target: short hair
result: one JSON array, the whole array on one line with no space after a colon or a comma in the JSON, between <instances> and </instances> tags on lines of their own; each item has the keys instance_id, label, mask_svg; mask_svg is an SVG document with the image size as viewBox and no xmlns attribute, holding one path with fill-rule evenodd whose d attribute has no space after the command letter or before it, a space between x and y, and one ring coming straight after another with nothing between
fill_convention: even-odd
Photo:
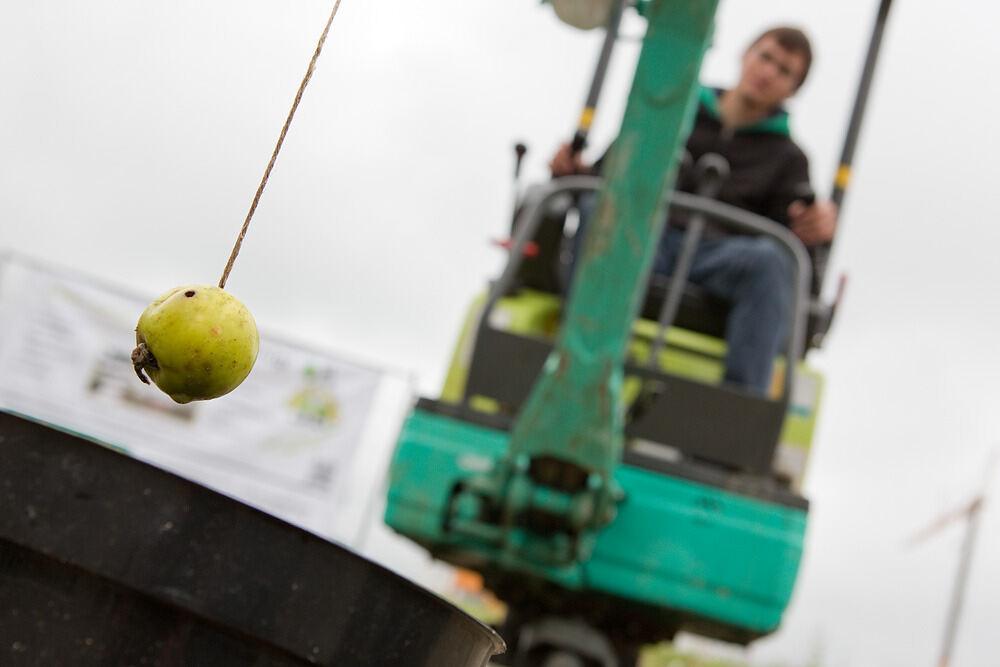
<instances>
[{"instance_id":1,"label":"short hair","mask_svg":"<svg viewBox=\"0 0 1000 667\"><path fill-rule=\"evenodd\" d=\"M767 30L759 35L748 48L752 48L766 38L773 38L781 47L790 52L800 54L803 58L804 67L796 86L797 90L804 82L809 72L813 57L811 42L804 32L798 28L786 26L779 26Z\"/></svg>"}]
</instances>

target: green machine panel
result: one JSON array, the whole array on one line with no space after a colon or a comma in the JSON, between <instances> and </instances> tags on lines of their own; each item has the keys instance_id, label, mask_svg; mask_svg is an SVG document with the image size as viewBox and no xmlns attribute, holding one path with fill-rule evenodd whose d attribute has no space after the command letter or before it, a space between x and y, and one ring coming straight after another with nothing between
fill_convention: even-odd
<instances>
[{"instance_id":1,"label":"green machine panel","mask_svg":"<svg viewBox=\"0 0 1000 667\"><path fill-rule=\"evenodd\" d=\"M626 461L616 469L615 478L625 492L614 521L599 531L590 558L563 566L542 562L490 543L492 536L467 533L457 524L463 509L453 507L463 480L490 469L505 453L508 436L497 417L482 416L496 423L481 425L459 417L455 406L423 400L410 415L401 434L390 472L391 485L385 518L388 526L428 547L436 556L459 565L487 571L496 568L511 577L543 580L571 596L576 592L590 598L595 592L637 607L663 611L665 637L690 624L702 633L732 639L734 634L747 640L775 630L791 595L801 557L806 527L807 503L790 492L762 485L740 488L737 481L722 475L692 468L686 472L682 466L642 454L626 455Z\"/></svg>"}]
</instances>

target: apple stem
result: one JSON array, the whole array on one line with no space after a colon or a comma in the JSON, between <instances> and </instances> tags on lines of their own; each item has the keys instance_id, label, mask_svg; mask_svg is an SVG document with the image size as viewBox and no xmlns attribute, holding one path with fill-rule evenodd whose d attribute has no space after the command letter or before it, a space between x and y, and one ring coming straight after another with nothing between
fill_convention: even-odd
<instances>
[{"instance_id":1,"label":"apple stem","mask_svg":"<svg viewBox=\"0 0 1000 667\"><path fill-rule=\"evenodd\" d=\"M131 358L135 372L141 381L145 384L150 384L149 380L143 372L145 368L159 368L156 358L148 347L145 342L139 342L131 354Z\"/></svg>"},{"instance_id":2,"label":"apple stem","mask_svg":"<svg viewBox=\"0 0 1000 667\"><path fill-rule=\"evenodd\" d=\"M341 0L335 0L334 6L320 37L305 74L301 82L295 97L290 111L280 132L277 142L258 188L252 201L251 205L229 259L218 285L220 289L224 289L227 280L247 232L250 221L256 209L263 191L282 145L293 117L300 102L304 91L313 73L316 63L324 44Z\"/></svg>"}]
</instances>

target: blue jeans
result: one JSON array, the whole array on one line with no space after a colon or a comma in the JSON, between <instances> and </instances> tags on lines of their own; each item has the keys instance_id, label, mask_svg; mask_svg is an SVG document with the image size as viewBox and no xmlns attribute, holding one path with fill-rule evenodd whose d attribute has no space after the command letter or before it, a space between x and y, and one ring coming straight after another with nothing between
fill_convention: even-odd
<instances>
[{"instance_id":1,"label":"blue jeans","mask_svg":"<svg viewBox=\"0 0 1000 667\"><path fill-rule=\"evenodd\" d=\"M727 236L720 238L703 238L696 249L688 281L732 304L726 326L727 356L725 360L725 380L759 393L766 393L770 385L774 358L786 338L794 291L794 262L777 242L767 237ZM684 230L667 226L654 260L654 272L670 276L681 248Z\"/></svg>"}]
</instances>

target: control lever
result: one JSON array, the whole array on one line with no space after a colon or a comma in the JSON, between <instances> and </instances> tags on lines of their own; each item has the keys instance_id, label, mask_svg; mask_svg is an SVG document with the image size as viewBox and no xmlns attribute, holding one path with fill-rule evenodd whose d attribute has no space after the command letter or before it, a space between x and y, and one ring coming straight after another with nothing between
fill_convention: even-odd
<instances>
[{"instance_id":1,"label":"control lever","mask_svg":"<svg viewBox=\"0 0 1000 667\"><path fill-rule=\"evenodd\" d=\"M519 142L514 145L515 157L515 161L512 186L513 194L513 213L515 217L521 203L521 168L524 157L527 151L527 147L523 142Z\"/></svg>"},{"instance_id":2,"label":"control lever","mask_svg":"<svg viewBox=\"0 0 1000 667\"><path fill-rule=\"evenodd\" d=\"M812 276L810 288L810 295L818 298L820 291L822 278L825 274L825 270L831 244L826 243L806 248L812 265ZM816 201L816 193L808 182L802 182L795 189L795 201L800 201L806 206L812 206Z\"/></svg>"},{"instance_id":3,"label":"control lever","mask_svg":"<svg viewBox=\"0 0 1000 667\"><path fill-rule=\"evenodd\" d=\"M794 188L795 201L800 201L808 207L814 204L816 200L816 193L808 182L802 182Z\"/></svg>"},{"instance_id":4,"label":"control lever","mask_svg":"<svg viewBox=\"0 0 1000 667\"><path fill-rule=\"evenodd\" d=\"M679 255L670 282L666 297L660 311L658 331L647 365L651 369L657 367L660 353L664 344L667 330L675 318L698 243L702 235L706 222L705 214L697 211L689 219ZM729 174L729 164L721 155L709 153L702 156L695 165L695 174L698 185L696 194L708 198L715 198Z\"/></svg>"},{"instance_id":5,"label":"control lever","mask_svg":"<svg viewBox=\"0 0 1000 667\"><path fill-rule=\"evenodd\" d=\"M667 331L676 316L696 249L706 223L706 215L696 211L689 219L683 241L659 316L658 326L646 366L653 371L658 368L660 356L666 341ZM698 195L709 198L716 198L729 173L729 163L718 154L710 153L702 156L694 166ZM647 379L629 410L629 418L633 420L639 417L665 389L663 382ZM682 159L690 163L691 157L686 150Z\"/></svg>"}]
</instances>

